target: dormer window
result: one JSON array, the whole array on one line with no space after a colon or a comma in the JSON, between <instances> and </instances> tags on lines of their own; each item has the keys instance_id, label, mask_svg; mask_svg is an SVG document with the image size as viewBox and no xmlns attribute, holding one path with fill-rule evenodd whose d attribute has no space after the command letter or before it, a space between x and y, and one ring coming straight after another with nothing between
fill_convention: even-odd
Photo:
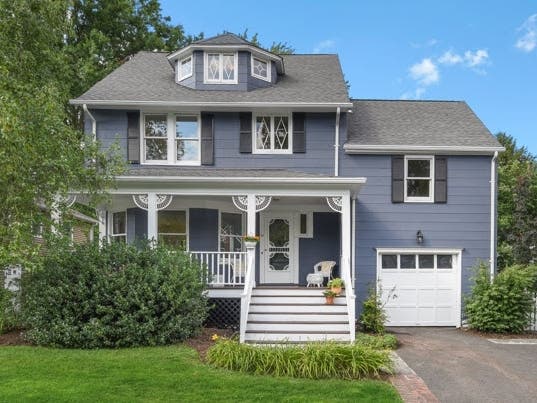
<instances>
[{"instance_id":1,"label":"dormer window","mask_svg":"<svg viewBox=\"0 0 537 403\"><path fill-rule=\"evenodd\" d=\"M268 61L257 58L252 55L251 62L251 76L267 81L271 82L271 75L270 64Z\"/></svg>"},{"instance_id":2,"label":"dormer window","mask_svg":"<svg viewBox=\"0 0 537 403\"><path fill-rule=\"evenodd\" d=\"M180 81L192 76L193 72L193 62L192 55L189 56L179 61L178 66L178 81Z\"/></svg>"},{"instance_id":3,"label":"dormer window","mask_svg":"<svg viewBox=\"0 0 537 403\"><path fill-rule=\"evenodd\" d=\"M237 53L207 53L205 55L204 82L212 84L236 84L237 80L238 58Z\"/></svg>"}]
</instances>

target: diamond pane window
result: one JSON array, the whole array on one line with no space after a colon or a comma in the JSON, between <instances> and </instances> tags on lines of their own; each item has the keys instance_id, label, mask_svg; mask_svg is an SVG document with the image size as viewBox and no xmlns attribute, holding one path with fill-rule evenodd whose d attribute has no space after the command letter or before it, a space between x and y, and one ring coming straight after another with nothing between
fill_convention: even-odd
<instances>
[{"instance_id":1,"label":"diamond pane window","mask_svg":"<svg viewBox=\"0 0 537 403\"><path fill-rule=\"evenodd\" d=\"M235 58L234 54L224 54L223 57L223 80L226 81L234 81L235 79Z\"/></svg>"},{"instance_id":2,"label":"diamond pane window","mask_svg":"<svg viewBox=\"0 0 537 403\"><path fill-rule=\"evenodd\" d=\"M252 58L252 75L259 78L269 81L269 66L268 62L256 58Z\"/></svg>"},{"instance_id":3,"label":"diamond pane window","mask_svg":"<svg viewBox=\"0 0 537 403\"><path fill-rule=\"evenodd\" d=\"M205 82L210 83L222 84L229 83L237 83L237 53L205 53Z\"/></svg>"},{"instance_id":4,"label":"diamond pane window","mask_svg":"<svg viewBox=\"0 0 537 403\"><path fill-rule=\"evenodd\" d=\"M207 59L208 61L207 72L207 76L208 80L213 81L219 81L220 79L220 54L209 54Z\"/></svg>"},{"instance_id":5,"label":"diamond pane window","mask_svg":"<svg viewBox=\"0 0 537 403\"><path fill-rule=\"evenodd\" d=\"M291 135L289 125L289 116L256 116L255 123L255 149L259 152L267 152L284 153L292 151L290 143L291 139Z\"/></svg>"}]
</instances>

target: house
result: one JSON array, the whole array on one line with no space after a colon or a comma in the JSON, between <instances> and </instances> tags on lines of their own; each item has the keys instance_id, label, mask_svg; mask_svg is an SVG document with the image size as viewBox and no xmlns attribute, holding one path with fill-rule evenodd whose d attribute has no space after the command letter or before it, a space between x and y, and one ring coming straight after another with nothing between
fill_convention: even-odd
<instances>
[{"instance_id":1,"label":"house","mask_svg":"<svg viewBox=\"0 0 537 403\"><path fill-rule=\"evenodd\" d=\"M496 227L496 156L503 149L465 102L368 100L350 100L337 55L275 55L229 33L193 43L172 53L139 52L71 103L84 108L86 129L106 147L118 140L129 167L119 178L108 205L99 207L100 237L132 243L138 236L183 247L208 267L209 296L216 301L219 316L240 315L241 341L254 342L300 341L320 339L354 340L355 320L370 287L381 287L391 326L461 326L461 295L470 289L471 267L480 260L489 262L492 273L495 269ZM320 289L306 287L306 277L320 261L336 261L335 272L348 286L333 306L325 305ZM260 235L260 243L244 245L243 235Z\"/></svg>"}]
</instances>

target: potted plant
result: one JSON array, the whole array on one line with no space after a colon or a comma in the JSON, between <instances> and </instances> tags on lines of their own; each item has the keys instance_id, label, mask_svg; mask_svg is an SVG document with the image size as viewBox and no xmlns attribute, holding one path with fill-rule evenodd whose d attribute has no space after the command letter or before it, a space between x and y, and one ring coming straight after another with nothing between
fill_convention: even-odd
<instances>
[{"instance_id":1,"label":"potted plant","mask_svg":"<svg viewBox=\"0 0 537 403\"><path fill-rule=\"evenodd\" d=\"M336 293L337 295L341 294L343 286L344 286L344 281L340 278L333 278L335 279L331 279L328 283L328 286L332 292Z\"/></svg>"},{"instance_id":2,"label":"potted plant","mask_svg":"<svg viewBox=\"0 0 537 403\"><path fill-rule=\"evenodd\" d=\"M255 246L260 239L260 237L256 235L252 236L246 235L242 237L246 247L255 247Z\"/></svg>"},{"instance_id":3,"label":"potted plant","mask_svg":"<svg viewBox=\"0 0 537 403\"><path fill-rule=\"evenodd\" d=\"M327 290L323 292L323 296L324 295L326 300L326 304L330 305L334 304L334 299L337 295L336 293L330 290Z\"/></svg>"}]
</instances>

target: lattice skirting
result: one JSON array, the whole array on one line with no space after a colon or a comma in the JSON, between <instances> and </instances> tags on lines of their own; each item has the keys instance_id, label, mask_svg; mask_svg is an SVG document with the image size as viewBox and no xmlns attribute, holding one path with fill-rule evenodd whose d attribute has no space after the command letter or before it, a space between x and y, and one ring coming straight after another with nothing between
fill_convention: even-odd
<instances>
[{"instance_id":1,"label":"lattice skirting","mask_svg":"<svg viewBox=\"0 0 537 403\"><path fill-rule=\"evenodd\" d=\"M207 319L205 325L209 327L238 329L240 324L240 316L241 302L240 298L213 298L208 300L211 308Z\"/></svg>"}]
</instances>

